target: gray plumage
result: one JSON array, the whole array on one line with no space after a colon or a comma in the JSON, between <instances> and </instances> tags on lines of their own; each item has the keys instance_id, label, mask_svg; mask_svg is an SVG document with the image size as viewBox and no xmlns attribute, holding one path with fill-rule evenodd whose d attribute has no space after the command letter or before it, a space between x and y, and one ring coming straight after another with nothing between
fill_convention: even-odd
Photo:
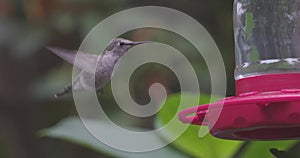
<instances>
[{"instance_id":1,"label":"gray plumage","mask_svg":"<svg viewBox=\"0 0 300 158\"><path fill-rule=\"evenodd\" d=\"M76 77L73 82L73 90L77 91L92 88L95 84L95 88L97 92L102 91L103 87L111 80L113 70L116 64L121 57L131 48L139 44L145 43L149 41L133 42L129 40L121 38L116 38L110 42L102 54L99 55L99 56L82 52L78 53L78 57L76 58L76 51L72 51L54 47L46 47L53 53L79 68L83 70ZM72 92L72 84L67 85L61 92L55 94L55 97L63 96ZM93 71L95 71L95 83L92 83L93 79ZM75 57L77 61L75 63Z\"/></svg>"}]
</instances>

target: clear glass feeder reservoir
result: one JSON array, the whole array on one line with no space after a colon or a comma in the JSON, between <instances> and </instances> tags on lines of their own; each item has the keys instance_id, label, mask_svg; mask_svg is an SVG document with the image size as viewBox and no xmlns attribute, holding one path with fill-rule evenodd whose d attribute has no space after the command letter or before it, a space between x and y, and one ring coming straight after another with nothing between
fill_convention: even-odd
<instances>
[{"instance_id":1,"label":"clear glass feeder reservoir","mask_svg":"<svg viewBox=\"0 0 300 158\"><path fill-rule=\"evenodd\" d=\"M235 72L236 88L236 96L226 98L214 103L190 108L179 113L179 118L182 122L209 126L211 134L217 137L227 139L252 140L267 140L296 139L300 139L300 0L234 0L234 29L236 64ZM193 112L196 116L190 116Z\"/></svg>"},{"instance_id":2,"label":"clear glass feeder reservoir","mask_svg":"<svg viewBox=\"0 0 300 158\"><path fill-rule=\"evenodd\" d=\"M271 74L290 73L300 73L300 0L235 0L234 7L234 28L236 61L235 78L237 80L252 76Z\"/></svg>"}]
</instances>

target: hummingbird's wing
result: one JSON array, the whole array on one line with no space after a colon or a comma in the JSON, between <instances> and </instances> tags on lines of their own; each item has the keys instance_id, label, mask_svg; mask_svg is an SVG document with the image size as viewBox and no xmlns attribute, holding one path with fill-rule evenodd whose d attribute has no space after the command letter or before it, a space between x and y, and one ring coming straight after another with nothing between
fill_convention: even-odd
<instances>
[{"instance_id":1,"label":"hummingbird's wing","mask_svg":"<svg viewBox=\"0 0 300 158\"><path fill-rule=\"evenodd\" d=\"M62 58L71 64L72 64L81 69L87 72L92 73L95 71L97 60L97 55L96 55L85 53L78 51L68 50L60 48L54 47L45 47L49 50L56 55ZM76 55L77 56L77 60L76 57ZM76 58L76 62L75 61Z\"/></svg>"}]
</instances>

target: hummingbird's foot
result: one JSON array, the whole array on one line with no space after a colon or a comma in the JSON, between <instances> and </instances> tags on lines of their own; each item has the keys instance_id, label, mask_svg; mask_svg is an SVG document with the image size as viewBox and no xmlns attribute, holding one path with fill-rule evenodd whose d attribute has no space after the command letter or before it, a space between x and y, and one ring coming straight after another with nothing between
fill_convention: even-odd
<instances>
[{"instance_id":1,"label":"hummingbird's foot","mask_svg":"<svg viewBox=\"0 0 300 158\"><path fill-rule=\"evenodd\" d=\"M66 87L65 87L63 91L60 92L55 94L54 96L57 100L57 98L71 93L72 91L72 86L70 85Z\"/></svg>"}]
</instances>

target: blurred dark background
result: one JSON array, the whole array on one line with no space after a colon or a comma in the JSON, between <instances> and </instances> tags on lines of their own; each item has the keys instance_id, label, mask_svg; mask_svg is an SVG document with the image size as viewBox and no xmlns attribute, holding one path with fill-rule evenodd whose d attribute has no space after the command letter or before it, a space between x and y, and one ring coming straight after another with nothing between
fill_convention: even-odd
<instances>
[{"instance_id":1,"label":"blurred dark background","mask_svg":"<svg viewBox=\"0 0 300 158\"><path fill-rule=\"evenodd\" d=\"M85 36L95 25L108 16L124 9L145 5L169 7L183 12L198 20L212 35L222 53L226 67L227 75L227 95L234 95L234 81L233 77L234 63L234 49L232 25L232 0L167 0L163 1L155 0L83 0L0 0L0 127L0 157L25 158L53 157L58 158L103 157L98 153L74 144L54 139L38 137L37 132L41 129L53 126L60 120L68 116L76 115L76 110L71 97L67 97L55 100L52 95L71 80L72 66L62 60L45 49L45 46L56 46L68 49L77 49ZM169 77L168 70L158 66L149 69L145 68L137 71L136 78L144 82L137 83L133 81L133 97L139 102L147 102L147 86L158 80L169 86L168 93L175 93L179 91L177 80ZM195 58L192 62L198 74L200 84L202 89L209 92L209 78L204 70L205 64L202 59ZM177 47L184 52L195 51L189 46L177 42ZM132 34L126 36L133 40L148 34L142 33ZM110 92L106 92L102 99L108 102L113 99ZM158 40L168 43L168 37L162 37ZM169 35L165 32L164 36ZM145 121L151 122L151 119Z\"/></svg>"}]
</instances>

